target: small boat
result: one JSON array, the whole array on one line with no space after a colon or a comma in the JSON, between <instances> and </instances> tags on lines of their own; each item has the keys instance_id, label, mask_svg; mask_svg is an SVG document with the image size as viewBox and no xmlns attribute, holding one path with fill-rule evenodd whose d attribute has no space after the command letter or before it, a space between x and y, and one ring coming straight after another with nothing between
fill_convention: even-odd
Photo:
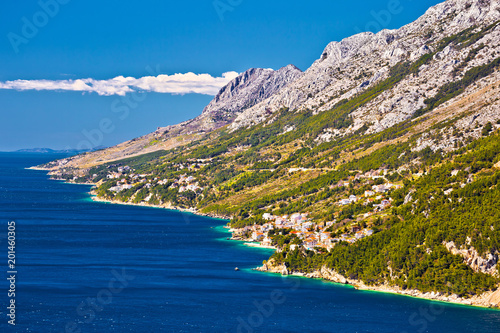
<instances>
[{"instance_id":1,"label":"small boat","mask_svg":"<svg viewBox=\"0 0 500 333\"><path fill-rule=\"evenodd\" d=\"M237 267L235 267L235 271L239 271L239 268Z\"/></svg>"}]
</instances>

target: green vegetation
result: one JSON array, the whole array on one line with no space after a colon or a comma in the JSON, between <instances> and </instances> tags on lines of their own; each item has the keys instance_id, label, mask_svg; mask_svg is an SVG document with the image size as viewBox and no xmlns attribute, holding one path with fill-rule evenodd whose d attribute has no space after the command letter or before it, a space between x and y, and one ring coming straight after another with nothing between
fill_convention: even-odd
<instances>
[{"instance_id":1,"label":"green vegetation","mask_svg":"<svg viewBox=\"0 0 500 333\"><path fill-rule=\"evenodd\" d=\"M451 82L441 86L436 96L425 100L426 108L424 108L415 113L415 117L419 116L429 111L464 92L466 88L478 80L489 75L499 68L500 62L500 58L496 58L496 59L487 64L473 68L467 71L463 77L463 78L456 82Z\"/></svg>"},{"instance_id":2,"label":"green vegetation","mask_svg":"<svg viewBox=\"0 0 500 333\"><path fill-rule=\"evenodd\" d=\"M322 224L332 237L353 233L353 226L371 229L375 234L352 243L338 239L335 247L309 249L290 245L300 245L303 241L290 229L271 230L268 235L282 251L274 254L273 259L292 270L310 272L325 265L352 279L358 279L369 285L385 283L405 289L440 292L468 297L498 287L499 277L475 271L465 263L463 258L448 251L445 245L452 241L457 247L474 248L483 256L500 252L500 207L499 170L493 166L500 160L500 138L496 130L500 120L493 119L481 128L478 124L473 137L462 132L456 122L470 114L465 112L434 121L437 117L428 112L459 95L480 79L498 70L500 58L462 73L467 66L486 46L476 43L497 24L481 29L471 28L432 44L434 52L423 56L415 62L402 62L390 68L388 76L349 99L340 100L328 111L282 109L268 116L269 121L231 132L223 128L185 146L110 163L90 169L87 180L98 183L97 194L101 197L134 203L167 204L185 208L194 207L205 213L230 215L233 229L265 224L263 213L278 215L307 213L314 227ZM426 105L409 119L377 133L366 134L370 124L366 124L354 133L343 131L353 124L352 113L398 85L404 78L419 74L420 69L433 61L435 55L448 46L458 49L473 47L464 61L456 66L453 73L455 81L439 87L436 95L425 100ZM438 141L453 134L454 149L445 151L431 147L416 149L422 137ZM325 143L316 139L327 130L332 133L339 129L344 133ZM369 193L376 187L388 183L398 184L388 192ZM363 199L340 206L339 201L350 196ZM118 168L128 166L130 171L119 173ZM390 203L380 209L383 200Z\"/></svg>"},{"instance_id":3,"label":"green vegetation","mask_svg":"<svg viewBox=\"0 0 500 333\"><path fill-rule=\"evenodd\" d=\"M481 139L466 148L474 151L457 156L454 161L432 169L428 174L412 182L407 182L405 188L393 194L395 199L411 194L414 200L404 205L401 199L395 201L398 205L384 223L384 230L369 238L364 239L354 244L341 243L325 254L311 253L305 254L297 250L274 253L273 258L279 263L284 263L292 270L310 272L325 265L352 279L358 279L369 285L378 284L387 281L404 289L417 289L425 292L435 291L467 297L494 289L498 283L498 279L486 274L475 272L465 264L462 257L451 254L442 244L452 241L458 246L470 243L480 254L494 253L500 249L500 236L497 231L500 227L500 186L500 171L481 171L490 169L494 163L500 160L500 137L496 135L487 139ZM466 184L470 174L476 174L477 180L462 187L458 184ZM442 192L449 187L454 189L448 197ZM450 177L451 170L462 170L456 176Z\"/></svg>"}]
</instances>

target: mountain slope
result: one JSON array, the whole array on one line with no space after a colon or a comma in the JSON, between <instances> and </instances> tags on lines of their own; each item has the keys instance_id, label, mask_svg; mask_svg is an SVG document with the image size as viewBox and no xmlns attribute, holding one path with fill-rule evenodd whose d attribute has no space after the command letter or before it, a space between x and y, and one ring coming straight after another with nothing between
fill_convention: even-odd
<instances>
[{"instance_id":1,"label":"mountain slope","mask_svg":"<svg viewBox=\"0 0 500 333\"><path fill-rule=\"evenodd\" d=\"M293 65L289 65L276 71L269 69L252 68L241 74L223 87L210 103L205 107L201 115L193 119L180 124L157 129L157 133L162 133L162 137L171 137L185 134L210 132L229 124L242 112L252 106L273 95L283 88L302 76L302 71Z\"/></svg>"},{"instance_id":2,"label":"mountain slope","mask_svg":"<svg viewBox=\"0 0 500 333\"><path fill-rule=\"evenodd\" d=\"M230 218L235 238L255 241L280 249L262 269L287 273L297 272L354 283L372 288L390 288L394 291L444 300L487 306L498 306L500 275L500 215L498 183L500 178L500 6L498 1L472 1L450 0L430 9L423 17L399 30L360 34L328 46L320 59L305 72L267 97L264 84L246 85L243 76L238 83L264 99L240 113L230 127L216 130L178 149L172 149L104 164L82 172L82 166L54 163L53 177L97 183L96 195L101 199L135 204L182 208ZM213 108L231 112L242 107L241 94L226 86L205 114L214 114Z\"/></svg>"},{"instance_id":3,"label":"mountain slope","mask_svg":"<svg viewBox=\"0 0 500 333\"><path fill-rule=\"evenodd\" d=\"M210 115L214 117L228 118L223 113L229 113L229 118L237 114L265 99L271 96L297 79L302 75L302 71L293 65L289 65L276 71L269 69L249 69L220 90L217 95L203 111L202 115Z\"/></svg>"},{"instance_id":4,"label":"mountain slope","mask_svg":"<svg viewBox=\"0 0 500 333\"><path fill-rule=\"evenodd\" d=\"M389 68L400 62L413 62L422 56L437 51L439 41L472 27L479 29L500 20L498 1L483 1L453 0L439 4L429 9L421 18L397 30L384 30L376 34L370 33L361 33L338 42L332 42L326 47L321 56L304 74L301 78L278 93L249 109L239 116L231 126L234 129L265 121L268 111L275 112L283 107L295 110L311 109L321 111L329 110L342 99L350 98L379 82L389 76ZM353 125L352 130L356 130L366 124L370 125L370 131L379 131L407 118L424 105L424 100L432 95L436 91L427 91L430 87L443 85L443 81L454 80L450 75L454 63L467 56L467 50L472 48L472 44L459 52L451 47L441 50L435 55L434 64L416 78L408 77L392 90L381 96L366 108L358 110L356 118L361 119ZM477 63L484 62L496 52L496 47L485 38L484 44L492 47L482 60L476 59ZM408 86L420 87L414 91L406 91ZM498 31L491 34L493 39L498 39Z\"/></svg>"},{"instance_id":5,"label":"mountain slope","mask_svg":"<svg viewBox=\"0 0 500 333\"><path fill-rule=\"evenodd\" d=\"M209 105L205 107L201 115L191 120L175 125L160 127L154 132L146 135L94 153L89 153L64 160L64 164L56 163L46 166L51 169L56 169L62 166L77 169L74 174L81 175L87 173L90 167L126 158L174 148L201 138L205 134L229 124L242 112L247 108L252 106L274 94L301 76L303 72L292 64L278 70L253 68L245 71L222 88Z\"/></svg>"}]
</instances>

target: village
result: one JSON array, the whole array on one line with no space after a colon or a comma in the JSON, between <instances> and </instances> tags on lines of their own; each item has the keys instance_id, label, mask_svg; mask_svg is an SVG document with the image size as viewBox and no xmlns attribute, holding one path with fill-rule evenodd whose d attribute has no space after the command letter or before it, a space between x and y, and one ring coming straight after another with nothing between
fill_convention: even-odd
<instances>
[{"instance_id":1,"label":"village","mask_svg":"<svg viewBox=\"0 0 500 333\"><path fill-rule=\"evenodd\" d=\"M272 239L269 235L270 230L289 229L293 229L290 233L302 241L302 245L305 249L315 251L321 248L329 250L334 247L337 242L344 241L353 243L360 239L373 235L373 230L367 228L363 229L357 225L351 227L352 234L344 233L339 237L331 238L331 232L325 231L335 223L335 221L317 224L313 222L308 218L308 214L297 213L290 215L278 216L274 216L268 213L264 213L262 218L268 222L261 225L257 225L247 226L243 228L230 230L234 233L234 239L243 239L254 242L258 242L260 246L273 248ZM297 244L292 244L293 248L297 247Z\"/></svg>"},{"instance_id":2,"label":"village","mask_svg":"<svg viewBox=\"0 0 500 333\"><path fill-rule=\"evenodd\" d=\"M200 186L195 177L184 174L172 182L167 179L160 179L156 177L151 179L149 174L135 174L129 166L124 166L122 167L118 167L117 172L112 172L106 175L107 179L117 179L117 185L110 188L109 190L113 192L118 193L125 190L130 189L139 184L144 183L146 188L150 189L157 185L164 186L170 183L169 189L178 189L179 193L188 191L197 192L201 192L204 188ZM98 175L94 175L95 178Z\"/></svg>"},{"instance_id":3,"label":"village","mask_svg":"<svg viewBox=\"0 0 500 333\"><path fill-rule=\"evenodd\" d=\"M302 242L299 244L292 244L293 248L300 246L307 250L318 251L322 249L330 250L339 242L353 243L359 240L372 235L374 231L355 222L346 226L342 232L332 233L332 227L336 224L336 220L321 223L313 222L308 213L296 213L289 215L277 216L265 212L262 217L264 223L257 224L232 230L235 239L250 241L255 245L264 247L275 248L272 237L285 232L295 236ZM130 189L140 184L149 189L158 186L166 186L170 189L177 189L179 193L190 191L198 193L204 190L195 177L184 173L174 180L154 178L149 174L137 174L128 166L120 166L114 171L110 171L105 178L110 179L117 179L117 184L108 190L115 193ZM391 198L386 194L392 190L402 187L391 183L383 176L388 172L383 169L356 175L357 179L363 178L380 179L383 184L372 185L371 190L366 190L363 195L352 195L338 200L337 205L341 207L353 204L371 205L372 210L363 214L359 218L367 218L391 207ZM208 161L203 161L195 161L190 165L175 165L177 170L199 168L201 163ZM333 186L335 187L348 187L351 183L347 180ZM143 200L149 201L151 195Z\"/></svg>"},{"instance_id":4,"label":"village","mask_svg":"<svg viewBox=\"0 0 500 333\"><path fill-rule=\"evenodd\" d=\"M353 223L345 228L343 233L339 235L331 232L331 227L335 225L337 221L323 222L319 223L313 222L308 213L295 213L290 215L276 216L269 213L263 213L262 218L266 223L254 225L232 230L235 239L240 239L253 242L253 246L258 246L270 248L276 248L272 240L272 235L282 234L276 230L293 230L289 232L301 240L301 245L291 244L292 249L301 246L307 250L318 251L322 249L330 250L339 242L344 242L353 243L361 239L373 235L374 231L366 227L362 227L357 223ZM386 183L373 185L371 190L366 190L362 196L350 195L349 197L340 199L337 203L340 207L358 203L360 203L365 206L371 205L372 210L360 216L361 220L382 212L388 209L392 206L392 199L387 195L391 190L402 188L401 184L393 184L387 181L383 175L388 173L384 170L377 170L357 175L357 179L363 178L380 179ZM351 184L347 181L343 181L333 187L347 187Z\"/></svg>"}]
</instances>

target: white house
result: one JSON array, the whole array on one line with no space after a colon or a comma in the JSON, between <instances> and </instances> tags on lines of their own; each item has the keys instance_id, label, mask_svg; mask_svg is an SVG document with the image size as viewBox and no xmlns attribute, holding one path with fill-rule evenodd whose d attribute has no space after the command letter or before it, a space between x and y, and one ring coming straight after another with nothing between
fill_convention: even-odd
<instances>
[{"instance_id":1,"label":"white house","mask_svg":"<svg viewBox=\"0 0 500 333\"><path fill-rule=\"evenodd\" d=\"M273 219L273 215L269 213L264 213L263 215L263 219L266 220L271 220Z\"/></svg>"}]
</instances>

